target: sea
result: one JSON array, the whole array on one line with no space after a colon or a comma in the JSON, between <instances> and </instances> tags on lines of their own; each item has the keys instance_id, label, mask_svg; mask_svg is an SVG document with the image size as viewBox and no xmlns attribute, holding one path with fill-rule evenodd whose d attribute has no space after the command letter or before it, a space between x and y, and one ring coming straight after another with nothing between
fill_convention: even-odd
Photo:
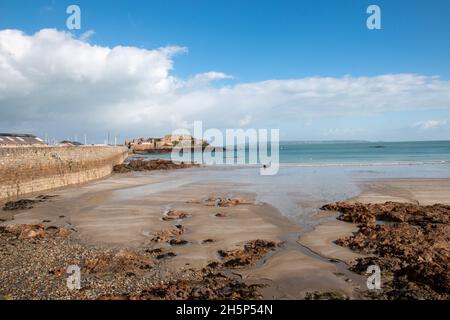
<instances>
[{"instance_id":1,"label":"sea","mask_svg":"<svg viewBox=\"0 0 450 320\"><path fill-rule=\"evenodd\" d=\"M394 165L446 163L450 163L450 141L384 142L314 142L290 141L288 142L280 142L279 147L279 159L280 163L295 165L316 166L321 166L360 165L364 166L373 165ZM237 150L245 150L245 164L249 162L249 147L235 148L227 147L227 152L222 153L224 158L232 156L236 159L235 164L238 163L237 159L243 158L243 154ZM153 154L149 155L140 155L135 157L142 158L159 158L168 159L172 156L169 154ZM269 147L269 156L271 151Z\"/></svg>"}]
</instances>

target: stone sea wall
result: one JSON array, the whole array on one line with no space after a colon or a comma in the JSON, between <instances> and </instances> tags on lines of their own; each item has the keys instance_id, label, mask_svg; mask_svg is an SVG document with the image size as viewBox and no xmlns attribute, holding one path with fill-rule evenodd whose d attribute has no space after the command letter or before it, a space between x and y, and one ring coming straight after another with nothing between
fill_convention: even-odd
<instances>
[{"instance_id":1,"label":"stone sea wall","mask_svg":"<svg viewBox=\"0 0 450 320\"><path fill-rule=\"evenodd\" d=\"M126 158L128 154L126 147L101 146L76 146L74 147L16 147L12 148L4 147L0 148L0 199L14 198L22 195L86 182L102 178L111 174L114 165L121 164Z\"/></svg>"}]
</instances>

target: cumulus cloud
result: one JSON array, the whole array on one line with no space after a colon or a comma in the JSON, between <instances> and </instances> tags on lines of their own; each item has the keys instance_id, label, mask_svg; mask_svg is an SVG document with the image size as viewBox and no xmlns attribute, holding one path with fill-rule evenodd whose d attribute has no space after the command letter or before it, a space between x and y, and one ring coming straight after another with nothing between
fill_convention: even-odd
<instances>
[{"instance_id":1,"label":"cumulus cloud","mask_svg":"<svg viewBox=\"0 0 450 320\"><path fill-rule=\"evenodd\" d=\"M174 55L187 53L187 48L175 46L153 49L119 46L110 48L87 43L88 35L82 39L76 39L71 34L53 29L44 29L30 36L18 30L0 30L0 126L7 130L41 131L53 128L67 132L98 131L113 130L124 135L137 133L144 134L154 129L164 132L180 127L185 127L195 120L203 120L209 125L220 128L251 124L261 126L282 124L284 120L311 119L324 116L366 114L394 111L437 109L450 107L450 82L436 77L414 74L389 74L371 77L316 77L231 84L219 82L212 86L212 81L232 79L230 75L216 71L205 72L183 79L173 76Z\"/></svg>"}]
</instances>

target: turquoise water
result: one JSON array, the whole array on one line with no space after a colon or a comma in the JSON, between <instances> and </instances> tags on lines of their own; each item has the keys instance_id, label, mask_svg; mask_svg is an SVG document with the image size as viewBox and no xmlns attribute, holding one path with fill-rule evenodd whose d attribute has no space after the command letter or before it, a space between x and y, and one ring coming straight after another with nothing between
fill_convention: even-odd
<instances>
[{"instance_id":1,"label":"turquoise water","mask_svg":"<svg viewBox=\"0 0 450 320\"><path fill-rule=\"evenodd\" d=\"M429 141L425 142L362 142L334 143L330 142L318 143L290 142L284 142L280 143L279 152L280 162L285 164L310 165L330 165L375 164L396 164L446 162L450 162L450 141ZM243 156L229 148L228 153L224 157L233 157L236 159ZM137 157L152 158L170 158L170 154L162 155L146 155ZM248 148L245 157L248 164Z\"/></svg>"},{"instance_id":2,"label":"turquoise water","mask_svg":"<svg viewBox=\"0 0 450 320\"><path fill-rule=\"evenodd\" d=\"M379 162L386 163L425 161L450 161L450 141L432 141L430 142L389 142L367 143L334 143L312 144L300 144L296 143L280 145L280 161L286 163L312 163L316 162L323 163L354 163Z\"/></svg>"}]
</instances>

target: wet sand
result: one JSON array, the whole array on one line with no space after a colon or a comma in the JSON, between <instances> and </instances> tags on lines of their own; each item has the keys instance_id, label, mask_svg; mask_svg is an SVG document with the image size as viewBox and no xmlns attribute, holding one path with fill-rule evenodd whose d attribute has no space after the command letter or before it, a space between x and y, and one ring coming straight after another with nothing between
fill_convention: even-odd
<instances>
[{"instance_id":1,"label":"wet sand","mask_svg":"<svg viewBox=\"0 0 450 320\"><path fill-rule=\"evenodd\" d=\"M366 203L380 203L390 201L414 203L422 205L430 205L438 203L445 204L450 204L450 179L382 179L377 181L372 181L366 182L361 184L362 192L358 197L351 200Z\"/></svg>"},{"instance_id":2,"label":"wet sand","mask_svg":"<svg viewBox=\"0 0 450 320\"><path fill-rule=\"evenodd\" d=\"M170 272L186 267L199 269L214 261L219 261L218 251L239 248L246 242L258 239L284 243L255 265L232 271L250 283L264 283L263 298L272 299L303 299L308 291L336 291L352 298L359 298L358 290L363 288L366 279L347 270L349 262L360 256L346 248L335 245L333 241L354 231L355 226L332 219L334 215L322 212L316 215L315 227L310 231L280 214L277 209L267 204L255 201L255 194L237 191L238 185L221 181L188 179L165 172L115 174L107 179L74 188L63 189L47 193L58 196L49 201L37 204L35 208L14 214L14 220L3 223L55 225L73 230L72 238L84 244L108 248L141 248L169 250L177 255L164 262L164 267ZM381 202L393 200L402 201L418 201L422 203L449 203L450 180L440 179L393 179L361 183L362 193L353 201L372 202ZM182 225L185 231L179 238L188 242L183 245L170 245L166 241L156 242L152 240L162 232L175 229L175 225ZM217 207L204 200L218 198L238 198L242 203L226 207ZM182 211L189 216L184 219L166 221L162 219L168 210ZM198 176L200 169L186 169L185 177L191 172Z\"/></svg>"}]
</instances>

